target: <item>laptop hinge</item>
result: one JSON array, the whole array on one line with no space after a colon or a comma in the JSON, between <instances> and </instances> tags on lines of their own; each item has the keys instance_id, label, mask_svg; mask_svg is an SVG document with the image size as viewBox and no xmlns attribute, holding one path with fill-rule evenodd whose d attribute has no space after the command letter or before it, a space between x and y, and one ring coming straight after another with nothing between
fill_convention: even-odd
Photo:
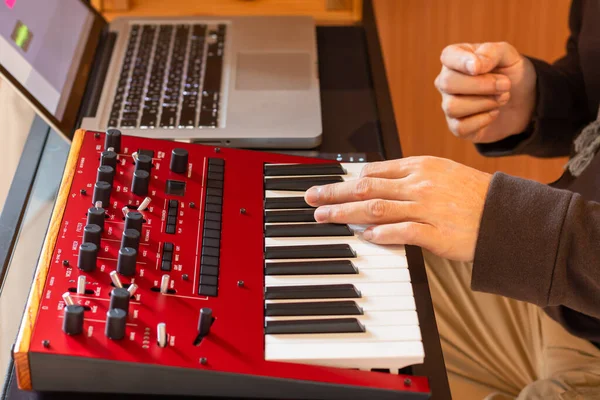
<instances>
[{"instance_id":1,"label":"laptop hinge","mask_svg":"<svg viewBox=\"0 0 600 400\"><path fill-rule=\"evenodd\" d=\"M105 77L108 71L117 37L117 32L110 32L106 29L102 34L91 71L89 77L88 82L83 99L82 106L79 111L77 122L77 126L80 126L83 118L95 116L103 89Z\"/></svg>"}]
</instances>

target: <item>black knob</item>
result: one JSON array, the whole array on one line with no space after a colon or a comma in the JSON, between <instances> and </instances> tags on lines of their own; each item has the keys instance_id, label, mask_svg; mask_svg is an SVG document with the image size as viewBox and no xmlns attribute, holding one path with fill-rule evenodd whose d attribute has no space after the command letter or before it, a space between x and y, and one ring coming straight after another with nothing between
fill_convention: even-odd
<instances>
[{"instance_id":1,"label":"black knob","mask_svg":"<svg viewBox=\"0 0 600 400\"><path fill-rule=\"evenodd\" d=\"M117 265L117 272L125 276L134 276L136 272L136 266L137 252L134 248L126 247L119 250Z\"/></svg>"},{"instance_id":2,"label":"black knob","mask_svg":"<svg viewBox=\"0 0 600 400\"><path fill-rule=\"evenodd\" d=\"M128 290L124 288L114 288L111 292L110 306L108 307L111 309L121 309L128 313L130 298L131 296Z\"/></svg>"},{"instance_id":3,"label":"black knob","mask_svg":"<svg viewBox=\"0 0 600 400\"><path fill-rule=\"evenodd\" d=\"M99 225L93 224L89 224L84 227L83 240L84 243L91 243L95 244L98 248L100 247L101 233L101 229Z\"/></svg>"},{"instance_id":4,"label":"black knob","mask_svg":"<svg viewBox=\"0 0 600 400\"><path fill-rule=\"evenodd\" d=\"M110 203L111 185L107 182L103 181L99 181L95 183L93 197L93 204L99 201L102 203L102 208L108 208Z\"/></svg>"},{"instance_id":5,"label":"black knob","mask_svg":"<svg viewBox=\"0 0 600 400\"><path fill-rule=\"evenodd\" d=\"M139 251L140 236L140 232L134 229L126 229L123 233L121 244L122 249L123 248L127 247L135 249L137 251Z\"/></svg>"},{"instance_id":6,"label":"black knob","mask_svg":"<svg viewBox=\"0 0 600 400\"><path fill-rule=\"evenodd\" d=\"M78 264L78 268L83 271L88 272L93 271L96 267L98 248L94 243L82 243L79 250Z\"/></svg>"},{"instance_id":7,"label":"black knob","mask_svg":"<svg viewBox=\"0 0 600 400\"><path fill-rule=\"evenodd\" d=\"M143 216L140 212L136 211L131 211L127 213L125 220L124 230L130 229L134 229L141 233L142 232Z\"/></svg>"},{"instance_id":8,"label":"black knob","mask_svg":"<svg viewBox=\"0 0 600 400\"><path fill-rule=\"evenodd\" d=\"M141 154L142 155L138 155L138 156L135 169L138 170L143 170L149 172L151 171L152 165L152 159L149 155Z\"/></svg>"},{"instance_id":9,"label":"black knob","mask_svg":"<svg viewBox=\"0 0 600 400\"><path fill-rule=\"evenodd\" d=\"M100 207L92 207L88 209L87 220L87 224L90 225L95 225L99 226L103 231L105 219L106 217L104 208Z\"/></svg>"},{"instance_id":10,"label":"black knob","mask_svg":"<svg viewBox=\"0 0 600 400\"><path fill-rule=\"evenodd\" d=\"M62 328L64 333L71 335L77 335L83 333L84 313L84 307L80 305L67 305L64 309L64 315Z\"/></svg>"},{"instance_id":11,"label":"black knob","mask_svg":"<svg viewBox=\"0 0 600 400\"><path fill-rule=\"evenodd\" d=\"M113 151L103 151L101 154L101 160L100 164L110 166L114 169L116 169L117 161L117 153Z\"/></svg>"},{"instance_id":12,"label":"black knob","mask_svg":"<svg viewBox=\"0 0 600 400\"><path fill-rule=\"evenodd\" d=\"M120 153L121 149L121 133L119 130L115 129L110 129L106 131L105 140L105 150L108 150L108 148L112 147L116 153Z\"/></svg>"},{"instance_id":13,"label":"black knob","mask_svg":"<svg viewBox=\"0 0 600 400\"><path fill-rule=\"evenodd\" d=\"M114 168L108 165L102 165L98 167L97 176L97 181L103 181L107 182L112 186L114 178L115 171Z\"/></svg>"},{"instance_id":14,"label":"black knob","mask_svg":"<svg viewBox=\"0 0 600 400\"><path fill-rule=\"evenodd\" d=\"M205 336L209 333L212 322L212 308L201 308L199 317L198 328L199 336Z\"/></svg>"},{"instance_id":15,"label":"black knob","mask_svg":"<svg viewBox=\"0 0 600 400\"><path fill-rule=\"evenodd\" d=\"M188 151L184 149L180 148L172 149L172 152L170 164L170 168L172 172L183 174L187 171L188 163Z\"/></svg>"},{"instance_id":16,"label":"black knob","mask_svg":"<svg viewBox=\"0 0 600 400\"><path fill-rule=\"evenodd\" d=\"M149 180L150 175L148 171L142 170L136 170L133 175L131 190L135 194L141 196L146 196L148 193L149 184L150 178Z\"/></svg>"},{"instance_id":17,"label":"black knob","mask_svg":"<svg viewBox=\"0 0 600 400\"><path fill-rule=\"evenodd\" d=\"M110 339L115 340L119 340L124 338L125 334L126 322L126 318L127 314L124 310L120 309L110 309L107 313L106 326L105 331L105 335Z\"/></svg>"}]
</instances>

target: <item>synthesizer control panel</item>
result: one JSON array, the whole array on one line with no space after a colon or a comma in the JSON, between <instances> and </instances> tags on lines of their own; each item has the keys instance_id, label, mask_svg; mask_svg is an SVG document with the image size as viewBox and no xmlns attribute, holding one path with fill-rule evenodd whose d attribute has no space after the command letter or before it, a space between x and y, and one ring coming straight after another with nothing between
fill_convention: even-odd
<instances>
[{"instance_id":1,"label":"synthesizer control panel","mask_svg":"<svg viewBox=\"0 0 600 400\"><path fill-rule=\"evenodd\" d=\"M264 219L276 217L286 209L265 214L265 191L278 180L286 190L285 171L267 184L264 165L283 164L338 165L334 161L125 136L115 129L104 132L77 131L14 353L19 385L22 389L187 395L216 395L283 398L287 388L291 398L400 398L425 398L429 393L427 378L372 371L368 368L351 368L267 360L265 333L299 333L316 320L311 319L299 327L282 320L268 325L265 298L308 299L297 294L285 294L287 286L265 289L265 236L291 236L284 231L312 218L308 209L293 212L291 218L299 221L285 226L269 226ZM366 322L358 317L320 323L319 332L364 332ZM406 310L393 314L416 320L415 307L407 302ZM324 226L336 236L345 236L344 226ZM410 296L410 278L389 290L407 290ZM328 268L348 270L349 264L338 261ZM338 284L331 289L351 293L349 285ZM420 340L418 328L406 340ZM350 303L336 305L353 308Z\"/></svg>"}]
</instances>

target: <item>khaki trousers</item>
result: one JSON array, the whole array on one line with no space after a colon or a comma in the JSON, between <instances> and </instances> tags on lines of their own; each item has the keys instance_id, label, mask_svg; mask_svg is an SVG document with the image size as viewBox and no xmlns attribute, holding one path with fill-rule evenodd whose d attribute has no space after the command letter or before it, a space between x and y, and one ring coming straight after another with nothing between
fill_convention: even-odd
<instances>
[{"instance_id":1,"label":"khaki trousers","mask_svg":"<svg viewBox=\"0 0 600 400\"><path fill-rule=\"evenodd\" d=\"M424 250L424 256L434 308L453 399L519 399L559 399L563 400L584 399L600 399L600 351L589 342L569 334L564 328L549 318L538 306L495 295L472 291L470 287L472 264L448 261Z\"/></svg>"}]
</instances>

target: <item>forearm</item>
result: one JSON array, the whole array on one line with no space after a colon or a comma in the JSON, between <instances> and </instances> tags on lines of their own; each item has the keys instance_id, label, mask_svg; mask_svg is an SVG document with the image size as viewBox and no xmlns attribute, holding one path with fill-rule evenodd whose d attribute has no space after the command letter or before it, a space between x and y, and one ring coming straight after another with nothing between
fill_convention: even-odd
<instances>
[{"instance_id":1,"label":"forearm","mask_svg":"<svg viewBox=\"0 0 600 400\"><path fill-rule=\"evenodd\" d=\"M484 209L475 254L472 286L474 290L489 292L533 303L542 307L561 305L596 318L600 318L600 268L600 249L597 245L600 241L600 204L583 200L578 194L553 188L531 181L512 177L499 173L493 178Z\"/></svg>"}]
</instances>

